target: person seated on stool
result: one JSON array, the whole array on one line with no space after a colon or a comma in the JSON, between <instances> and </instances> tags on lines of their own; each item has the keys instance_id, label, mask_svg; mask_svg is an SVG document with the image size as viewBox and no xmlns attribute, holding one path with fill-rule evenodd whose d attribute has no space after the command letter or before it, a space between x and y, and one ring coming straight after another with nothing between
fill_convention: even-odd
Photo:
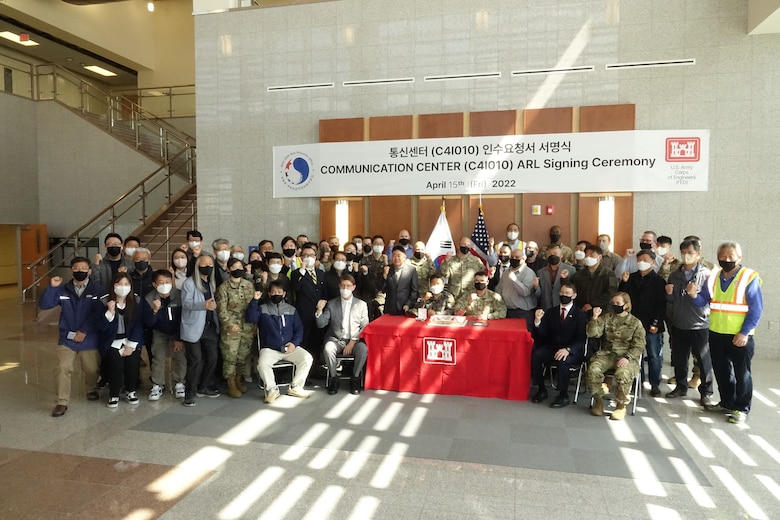
<instances>
[{"instance_id":1,"label":"person seated on stool","mask_svg":"<svg viewBox=\"0 0 780 520\"><path fill-rule=\"evenodd\" d=\"M353 371L350 380L350 393L356 395L360 393L360 374L367 360L368 348L365 342L359 338L361 333L368 323L368 308L365 302L353 296L356 285L354 277L349 274L342 274L339 283L340 296L332 299L325 303L319 301L315 315L317 327L323 328L329 325L324 346L324 354L329 373L328 395L333 395L337 393L339 388L339 380L337 372L337 356L341 354L345 356L354 356Z\"/></svg>"},{"instance_id":2,"label":"person seated on stool","mask_svg":"<svg viewBox=\"0 0 780 520\"><path fill-rule=\"evenodd\" d=\"M614 378L617 383L616 399L618 404L609 419L622 420L625 416L633 381L639 372L639 361L645 346L645 330L640 320L631 314L631 298L626 292L616 292L611 299L611 312L603 316L601 307L593 307L593 317L588 323L586 329L587 337L601 337L601 347L590 359L588 369L588 385L594 401L590 413L595 416L603 416L604 373L614 369Z\"/></svg>"},{"instance_id":3,"label":"person seated on stool","mask_svg":"<svg viewBox=\"0 0 780 520\"><path fill-rule=\"evenodd\" d=\"M452 315L455 304L454 298L449 292L445 290L445 284L443 278L440 274L434 273L429 277L429 290L425 292L421 299L421 307L427 310L427 316L440 315Z\"/></svg>"},{"instance_id":4,"label":"person seated on stool","mask_svg":"<svg viewBox=\"0 0 780 520\"><path fill-rule=\"evenodd\" d=\"M502 319L506 317L507 309L505 304L502 298L499 294L487 289L488 281L488 276L483 270L474 276L474 291L464 291L461 296L456 302L455 307L455 314L486 320Z\"/></svg>"},{"instance_id":5,"label":"person seated on stool","mask_svg":"<svg viewBox=\"0 0 780 520\"><path fill-rule=\"evenodd\" d=\"M295 365L295 376L288 389L287 395L300 398L308 398L312 393L304 389L304 384L311 368L313 360L311 354L299 346L303 336L303 324L294 306L284 302L285 294L283 283L275 279L269 285L269 302L261 305L262 291L256 291L246 310L246 322L258 323L261 348L258 363L258 371L264 383L266 395L264 401L269 404L274 402L280 395L272 367L277 362L281 360L289 361Z\"/></svg>"},{"instance_id":6,"label":"person seated on stool","mask_svg":"<svg viewBox=\"0 0 780 520\"><path fill-rule=\"evenodd\" d=\"M576 297L576 287L570 282L563 282L559 290L560 304L545 311L541 309L535 311L532 333L535 342L531 356L531 365L532 383L537 386L537 391L532 399L532 403L539 403L547 399L548 395L544 381L544 366L557 363L557 387L560 395L551 403L551 408L563 408L571 403L568 393L571 369L579 367L584 358L586 338L585 330L587 322L586 314L574 305L573 301Z\"/></svg>"}]
</instances>

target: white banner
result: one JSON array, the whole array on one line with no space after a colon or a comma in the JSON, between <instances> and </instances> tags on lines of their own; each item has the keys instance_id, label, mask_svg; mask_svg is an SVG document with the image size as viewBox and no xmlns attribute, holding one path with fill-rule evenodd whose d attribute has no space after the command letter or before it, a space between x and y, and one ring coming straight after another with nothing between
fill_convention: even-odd
<instances>
[{"instance_id":1,"label":"white banner","mask_svg":"<svg viewBox=\"0 0 780 520\"><path fill-rule=\"evenodd\" d=\"M709 130L657 130L478 137L327 143L273 147L274 198L391 195L509 194L528 192L626 192L649 191L707 191L709 156Z\"/></svg>"}]
</instances>

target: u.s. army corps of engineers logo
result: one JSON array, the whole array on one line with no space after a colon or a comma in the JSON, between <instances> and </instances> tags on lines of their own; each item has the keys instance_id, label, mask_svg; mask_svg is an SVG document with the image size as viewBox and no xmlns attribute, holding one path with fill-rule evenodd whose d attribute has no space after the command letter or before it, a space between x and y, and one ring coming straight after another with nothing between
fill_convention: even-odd
<instances>
[{"instance_id":1,"label":"u.s. army corps of engineers logo","mask_svg":"<svg viewBox=\"0 0 780 520\"><path fill-rule=\"evenodd\" d=\"M456 339L444 338L423 337L423 362L429 364L435 364L456 365Z\"/></svg>"},{"instance_id":2,"label":"u.s. army corps of engineers logo","mask_svg":"<svg viewBox=\"0 0 780 520\"><path fill-rule=\"evenodd\" d=\"M280 166L280 173L282 181L286 187L292 190L300 190L305 188L313 179L313 161L309 156L301 152L294 152L285 157Z\"/></svg>"}]
</instances>

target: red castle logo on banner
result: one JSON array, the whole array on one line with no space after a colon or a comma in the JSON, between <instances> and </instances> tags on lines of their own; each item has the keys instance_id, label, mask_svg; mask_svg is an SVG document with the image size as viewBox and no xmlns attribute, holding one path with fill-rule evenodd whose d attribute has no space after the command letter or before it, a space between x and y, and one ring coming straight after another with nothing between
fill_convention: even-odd
<instances>
[{"instance_id":1,"label":"red castle logo on banner","mask_svg":"<svg viewBox=\"0 0 780 520\"><path fill-rule=\"evenodd\" d=\"M698 162L700 159L700 149L701 139L698 137L692 137L684 138L666 138L666 162Z\"/></svg>"},{"instance_id":2,"label":"red castle logo on banner","mask_svg":"<svg viewBox=\"0 0 780 520\"><path fill-rule=\"evenodd\" d=\"M438 338L426 337L422 339L423 343L423 362L427 364L433 364L456 365L456 340L445 338Z\"/></svg>"}]
</instances>

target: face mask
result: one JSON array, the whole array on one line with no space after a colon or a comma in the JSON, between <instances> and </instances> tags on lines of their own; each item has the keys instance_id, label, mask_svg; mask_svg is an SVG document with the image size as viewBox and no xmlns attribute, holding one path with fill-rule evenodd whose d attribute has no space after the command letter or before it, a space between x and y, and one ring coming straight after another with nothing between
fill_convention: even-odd
<instances>
[{"instance_id":1,"label":"face mask","mask_svg":"<svg viewBox=\"0 0 780 520\"><path fill-rule=\"evenodd\" d=\"M283 249L283 255L288 258L292 258L295 254L296 249Z\"/></svg>"},{"instance_id":2,"label":"face mask","mask_svg":"<svg viewBox=\"0 0 780 520\"><path fill-rule=\"evenodd\" d=\"M534 256L535 254L535 252L531 249L526 249L525 253L527 258L530 258Z\"/></svg>"},{"instance_id":3,"label":"face mask","mask_svg":"<svg viewBox=\"0 0 780 520\"><path fill-rule=\"evenodd\" d=\"M361 240L358 240L354 241L354 243L356 246L356 247L358 250L361 249L362 245L362 241Z\"/></svg>"},{"instance_id":4,"label":"face mask","mask_svg":"<svg viewBox=\"0 0 780 520\"><path fill-rule=\"evenodd\" d=\"M236 253L232 253L232 258L234 258L243 261L243 260L245 257L244 253L242 252L234 252Z\"/></svg>"},{"instance_id":5,"label":"face mask","mask_svg":"<svg viewBox=\"0 0 780 520\"><path fill-rule=\"evenodd\" d=\"M603 241L599 242L599 246L602 251L607 251L609 246L610 245L606 242Z\"/></svg>"},{"instance_id":6,"label":"face mask","mask_svg":"<svg viewBox=\"0 0 780 520\"><path fill-rule=\"evenodd\" d=\"M240 269L235 269L230 271L230 276L234 278L238 279L243 277L245 271L243 269L239 268Z\"/></svg>"},{"instance_id":7,"label":"face mask","mask_svg":"<svg viewBox=\"0 0 780 520\"><path fill-rule=\"evenodd\" d=\"M210 276L213 270L213 266L199 266L198 269L200 274L206 276Z\"/></svg>"},{"instance_id":8,"label":"face mask","mask_svg":"<svg viewBox=\"0 0 780 520\"><path fill-rule=\"evenodd\" d=\"M547 257L548 263L551 265L556 265L560 263L560 257L556 255L552 255Z\"/></svg>"},{"instance_id":9,"label":"face mask","mask_svg":"<svg viewBox=\"0 0 780 520\"><path fill-rule=\"evenodd\" d=\"M353 262L355 258L356 255L353 253L345 253L347 262Z\"/></svg>"},{"instance_id":10,"label":"face mask","mask_svg":"<svg viewBox=\"0 0 780 520\"><path fill-rule=\"evenodd\" d=\"M512 268L516 268L520 266L522 260L513 258L514 259L510 259L510 265Z\"/></svg>"},{"instance_id":11,"label":"face mask","mask_svg":"<svg viewBox=\"0 0 780 520\"><path fill-rule=\"evenodd\" d=\"M338 260L340 261L335 261L333 265L334 268L339 271L345 269L346 265L346 262L344 261Z\"/></svg>"},{"instance_id":12,"label":"face mask","mask_svg":"<svg viewBox=\"0 0 780 520\"><path fill-rule=\"evenodd\" d=\"M216 255L218 260L222 262L226 262L230 257L230 253L229 250L219 250Z\"/></svg>"},{"instance_id":13,"label":"face mask","mask_svg":"<svg viewBox=\"0 0 780 520\"><path fill-rule=\"evenodd\" d=\"M121 254L121 247L119 246L109 246L111 247L107 247L107 252L109 256L115 257Z\"/></svg>"},{"instance_id":14,"label":"face mask","mask_svg":"<svg viewBox=\"0 0 780 520\"><path fill-rule=\"evenodd\" d=\"M499 261L503 264L504 264L508 263L510 259L509 255L499 255Z\"/></svg>"},{"instance_id":15,"label":"face mask","mask_svg":"<svg viewBox=\"0 0 780 520\"><path fill-rule=\"evenodd\" d=\"M303 266L308 269L314 267L315 263L315 258L311 257L306 257L302 259Z\"/></svg>"},{"instance_id":16,"label":"face mask","mask_svg":"<svg viewBox=\"0 0 780 520\"><path fill-rule=\"evenodd\" d=\"M583 260L585 257L585 252L583 251L579 251L579 250L574 252L574 256L576 260Z\"/></svg>"},{"instance_id":17,"label":"face mask","mask_svg":"<svg viewBox=\"0 0 780 520\"><path fill-rule=\"evenodd\" d=\"M268 267L269 271L273 274L278 274L280 273L282 269L282 265L280 264L270 264Z\"/></svg>"},{"instance_id":18,"label":"face mask","mask_svg":"<svg viewBox=\"0 0 780 520\"><path fill-rule=\"evenodd\" d=\"M125 297L129 294L130 294L132 288L130 286L124 285L114 285L114 292L117 296L121 297Z\"/></svg>"},{"instance_id":19,"label":"face mask","mask_svg":"<svg viewBox=\"0 0 780 520\"><path fill-rule=\"evenodd\" d=\"M733 261L720 261L719 259L719 265L723 270L727 272L731 272L736 267L737 263Z\"/></svg>"},{"instance_id":20,"label":"face mask","mask_svg":"<svg viewBox=\"0 0 780 520\"><path fill-rule=\"evenodd\" d=\"M74 271L72 274L74 280L81 282L87 279L89 273L85 271Z\"/></svg>"},{"instance_id":21,"label":"face mask","mask_svg":"<svg viewBox=\"0 0 780 520\"><path fill-rule=\"evenodd\" d=\"M462 254L466 254L469 253L470 249L470 247L468 246L459 246L459 250Z\"/></svg>"},{"instance_id":22,"label":"face mask","mask_svg":"<svg viewBox=\"0 0 780 520\"><path fill-rule=\"evenodd\" d=\"M415 259L420 260L423 258L424 254L423 252L414 252L413 256L414 256Z\"/></svg>"},{"instance_id":23,"label":"face mask","mask_svg":"<svg viewBox=\"0 0 780 520\"><path fill-rule=\"evenodd\" d=\"M278 305L278 304L282 302L283 298L284 298L283 295L277 294L275 294L270 296L270 301L273 303Z\"/></svg>"},{"instance_id":24,"label":"face mask","mask_svg":"<svg viewBox=\"0 0 780 520\"><path fill-rule=\"evenodd\" d=\"M253 270L256 271L261 269L263 264L261 260L254 260L250 262L250 266L251 265Z\"/></svg>"},{"instance_id":25,"label":"face mask","mask_svg":"<svg viewBox=\"0 0 780 520\"><path fill-rule=\"evenodd\" d=\"M640 248L640 250L648 250L652 249L652 244L643 242L639 244Z\"/></svg>"},{"instance_id":26,"label":"face mask","mask_svg":"<svg viewBox=\"0 0 780 520\"><path fill-rule=\"evenodd\" d=\"M188 241L188 246L192 249L194 249L200 247L201 243L200 241L190 241L189 243Z\"/></svg>"},{"instance_id":27,"label":"face mask","mask_svg":"<svg viewBox=\"0 0 780 520\"><path fill-rule=\"evenodd\" d=\"M136 250L136 248L131 247L129 248L125 248L125 256L132 258Z\"/></svg>"},{"instance_id":28,"label":"face mask","mask_svg":"<svg viewBox=\"0 0 780 520\"><path fill-rule=\"evenodd\" d=\"M565 305L570 304L573 298L571 297L573 296L564 295L560 295L559 298L561 303Z\"/></svg>"},{"instance_id":29,"label":"face mask","mask_svg":"<svg viewBox=\"0 0 780 520\"><path fill-rule=\"evenodd\" d=\"M652 266L653 265L648 262L642 261L638 262L637 263L637 267L639 271L645 271L651 268Z\"/></svg>"},{"instance_id":30,"label":"face mask","mask_svg":"<svg viewBox=\"0 0 780 520\"><path fill-rule=\"evenodd\" d=\"M558 243L559 239L560 241L561 235L558 233L550 233L549 236L552 244L553 243Z\"/></svg>"},{"instance_id":31,"label":"face mask","mask_svg":"<svg viewBox=\"0 0 780 520\"><path fill-rule=\"evenodd\" d=\"M150 264L146 261L139 261L134 263L135 269L140 272L144 272L148 269L149 265Z\"/></svg>"},{"instance_id":32,"label":"face mask","mask_svg":"<svg viewBox=\"0 0 780 520\"><path fill-rule=\"evenodd\" d=\"M188 259L186 258L175 258L173 261L174 265L178 268L182 268L186 267L188 263Z\"/></svg>"},{"instance_id":33,"label":"face mask","mask_svg":"<svg viewBox=\"0 0 780 520\"><path fill-rule=\"evenodd\" d=\"M172 289L172 284L168 283L165 283L158 285L156 289L158 293L162 295L166 295L170 293Z\"/></svg>"},{"instance_id":34,"label":"face mask","mask_svg":"<svg viewBox=\"0 0 780 520\"><path fill-rule=\"evenodd\" d=\"M366 254L370 254L372 251L372 247L369 245L364 245L363 248L364 253Z\"/></svg>"},{"instance_id":35,"label":"face mask","mask_svg":"<svg viewBox=\"0 0 780 520\"><path fill-rule=\"evenodd\" d=\"M441 293L443 291L444 287L443 285L433 285L429 287L432 294L437 295Z\"/></svg>"},{"instance_id":36,"label":"face mask","mask_svg":"<svg viewBox=\"0 0 780 520\"><path fill-rule=\"evenodd\" d=\"M507 232L507 237L510 241L514 241L518 238L519 234L517 231L509 231L511 232Z\"/></svg>"},{"instance_id":37,"label":"face mask","mask_svg":"<svg viewBox=\"0 0 780 520\"><path fill-rule=\"evenodd\" d=\"M350 298L352 294L352 290L350 289L340 289L340 294L343 299L348 299Z\"/></svg>"},{"instance_id":38,"label":"face mask","mask_svg":"<svg viewBox=\"0 0 780 520\"><path fill-rule=\"evenodd\" d=\"M662 256L667 254L669 252L669 248L665 247L658 247L656 250L657 254Z\"/></svg>"},{"instance_id":39,"label":"face mask","mask_svg":"<svg viewBox=\"0 0 780 520\"><path fill-rule=\"evenodd\" d=\"M482 290L486 289L487 285L487 283L483 282L475 282L474 285L475 289L478 290Z\"/></svg>"},{"instance_id":40,"label":"face mask","mask_svg":"<svg viewBox=\"0 0 780 520\"><path fill-rule=\"evenodd\" d=\"M373 251L373 252L377 254L381 254L383 251L384 250L384 246L382 245L376 245L372 247Z\"/></svg>"},{"instance_id":41,"label":"face mask","mask_svg":"<svg viewBox=\"0 0 780 520\"><path fill-rule=\"evenodd\" d=\"M598 258L588 257L584 259L584 264L589 267L595 266L598 262Z\"/></svg>"},{"instance_id":42,"label":"face mask","mask_svg":"<svg viewBox=\"0 0 780 520\"><path fill-rule=\"evenodd\" d=\"M409 239L403 238L401 239L399 239L399 244L405 247L410 243Z\"/></svg>"},{"instance_id":43,"label":"face mask","mask_svg":"<svg viewBox=\"0 0 780 520\"><path fill-rule=\"evenodd\" d=\"M621 314L624 310L624 306L622 305L617 305L613 304L612 307L613 313L616 314Z\"/></svg>"},{"instance_id":44,"label":"face mask","mask_svg":"<svg viewBox=\"0 0 780 520\"><path fill-rule=\"evenodd\" d=\"M691 265L697 262L697 259L696 254L682 254L682 259L685 265Z\"/></svg>"}]
</instances>

